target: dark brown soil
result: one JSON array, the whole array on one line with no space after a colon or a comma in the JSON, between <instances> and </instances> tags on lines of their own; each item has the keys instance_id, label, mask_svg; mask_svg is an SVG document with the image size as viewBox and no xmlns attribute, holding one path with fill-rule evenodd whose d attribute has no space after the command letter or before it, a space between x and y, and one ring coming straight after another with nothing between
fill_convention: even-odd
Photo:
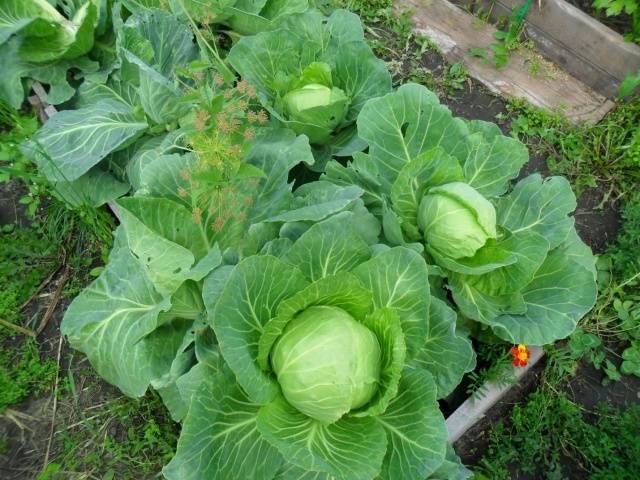
<instances>
[{"instance_id":1,"label":"dark brown soil","mask_svg":"<svg viewBox=\"0 0 640 480\"><path fill-rule=\"evenodd\" d=\"M640 403L640 378L632 375L624 376L622 381L612 382L603 387L602 381L604 377L603 373L589 364L583 363L580 368L579 374L573 378L568 386L568 389L575 400L583 406L588 412L592 412L598 404L605 402L617 408L623 408L628 405L635 403ZM620 363L620 359L609 354L608 357L617 367ZM614 349L617 351L622 351L626 345L619 345Z\"/></svg>"}]
</instances>

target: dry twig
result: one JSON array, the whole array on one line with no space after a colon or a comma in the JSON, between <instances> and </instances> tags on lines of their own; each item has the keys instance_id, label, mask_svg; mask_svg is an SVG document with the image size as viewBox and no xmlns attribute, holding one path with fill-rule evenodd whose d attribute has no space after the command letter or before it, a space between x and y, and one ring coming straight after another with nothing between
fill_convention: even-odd
<instances>
[{"instance_id":1,"label":"dry twig","mask_svg":"<svg viewBox=\"0 0 640 480\"><path fill-rule=\"evenodd\" d=\"M57 287L53 297L47 308L43 317L40 323L35 332L36 335L39 335L44 329L46 327L54 312L62 295L63 290L69 277L69 267L67 266L64 271L60 279Z\"/></svg>"},{"instance_id":2,"label":"dry twig","mask_svg":"<svg viewBox=\"0 0 640 480\"><path fill-rule=\"evenodd\" d=\"M57 409L57 395L59 383L59 379L60 365L62 345L63 341L62 335L59 340L57 355L57 368L55 381L54 385L53 396L53 407L51 423L49 437L45 454L43 468L43 472L44 472L49 462L49 458L54 434L55 426L55 421Z\"/></svg>"},{"instance_id":3,"label":"dry twig","mask_svg":"<svg viewBox=\"0 0 640 480\"><path fill-rule=\"evenodd\" d=\"M1 318L0 319L0 324L6 327L14 330L18 332L31 337L35 337L36 333L33 331L20 326L8 321Z\"/></svg>"}]
</instances>

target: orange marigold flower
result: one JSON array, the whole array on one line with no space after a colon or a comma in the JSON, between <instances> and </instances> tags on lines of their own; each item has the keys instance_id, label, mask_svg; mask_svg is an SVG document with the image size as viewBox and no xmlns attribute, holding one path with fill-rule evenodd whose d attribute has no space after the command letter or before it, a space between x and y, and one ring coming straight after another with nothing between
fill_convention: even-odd
<instances>
[{"instance_id":1,"label":"orange marigold flower","mask_svg":"<svg viewBox=\"0 0 640 480\"><path fill-rule=\"evenodd\" d=\"M525 367L527 364L530 357L530 352L524 344L520 344L511 348L511 354L513 358L512 362L514 366L519 367Z\"/></svg>"}]
</instances>

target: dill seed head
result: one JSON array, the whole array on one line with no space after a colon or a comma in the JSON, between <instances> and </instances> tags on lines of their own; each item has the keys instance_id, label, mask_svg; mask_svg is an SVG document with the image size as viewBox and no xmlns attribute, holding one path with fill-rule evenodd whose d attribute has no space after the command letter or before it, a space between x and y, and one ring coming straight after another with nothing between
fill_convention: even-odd
<instances>
[{"instance_id":1,"label":"dill seed head","mask_svg":"<svg viewBox=\"0 0 640 480\"><path fill-rule=\"evenodd\" d=\"M245 140L249 141L253 140L253 139L255 135L253 130L254 129L248 128L243 132L243 136Z\"/></svg>"}]
</instances>

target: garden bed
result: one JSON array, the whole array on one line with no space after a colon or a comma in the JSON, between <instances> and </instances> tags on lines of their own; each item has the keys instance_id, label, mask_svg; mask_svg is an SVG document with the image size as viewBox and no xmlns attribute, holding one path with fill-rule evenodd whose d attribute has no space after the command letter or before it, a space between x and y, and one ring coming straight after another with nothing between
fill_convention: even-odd
<instances>
[{"instance_id":1,"label":"garden bed","mask_svg":"<svg viewBox=\"0 0 640 480\"><path fill-rule=\"evenodd\" d=\"M0 471L9 479L31 478L41 471L48 471L52 478L66 478L84 471L90 477L133 478L153 475L172 457L179 428L169 417L169 412L162 407L157 394L150 394L138 404L128 403L118 406L120 396L115 389L97 377L83 356L69 348L59 333L63 313L69 302L90 280L90 276L103 274L98 262L90 260L72 269L72 278L67 277L67 264L48 284L44 294L35 298L28 313L52 310L38 338L43 361L53 362L58 368L52 392L42 397L29 399L11 409L0 421L0 434L10 439L9 447L0 452ZM386 43L388 58L396 84L417 77L439 94L441 102L457 115L469 120L480 119L497 123L504 134L510 134L513 116L507 103L467 76L463 66L448 65L439 54L427 48L417 55L418 39L407 44L402 51L394 49L394 42ZM620 221L615 200L606 182L597 182L579 196L575 216L578 233L595 252L602 252L616 236ZM485 418L457 441L455 446L466 462L474 464L482 453L477 447L482 444L486 430L497 418L504 417L507 406L523 398L535 385L543 365L538 363L525 378L520 387L511 389L503 399L487 413ZM546 153L535 153L516 181L535 171L547 176L550 172ZM317 176L299 166L288 179L298 186ZM442 410L452 412L464 399L469 382L465 380L452 401ZM367 30L373 45L394 33L372 26ZM17 205L24 191L14 185L3 200L5 205ZM204 411L212 411L206 402L218 401L216 395L203 397ZM74 287L63 299L59 293L69 281ZM6 339L7 345L20 346L22 339ZM128 388L118 373L108 372L115 380ZM196 353L207 345L194 340ZM131 405L141 405L142 412L136 416ZM21 212L15 209L5 220L10 221ZM120 229L131 228L131 211L127 211L129 224ZM192 419L186 431L193 432L194 423ZM191 335L203 332L194 326ZM427 395L435 403L434 391ZM228 293L225 302L234 302ZM250 382L241 386L255 388ZM606 394L617 395L617 389ZM181 193L171 190L173 197ZM229 311L240 310L232 305ZM271 280L282 279L274 275Z\"/></svg>"}]
</instances>

